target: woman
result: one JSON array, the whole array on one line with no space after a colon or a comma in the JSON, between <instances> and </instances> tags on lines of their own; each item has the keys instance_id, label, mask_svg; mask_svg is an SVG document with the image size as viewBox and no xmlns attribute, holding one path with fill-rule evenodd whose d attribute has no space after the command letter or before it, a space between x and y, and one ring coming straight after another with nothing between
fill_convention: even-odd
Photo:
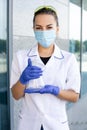
<instances>
[{"instance_id":1,"label":"woman","mask_svg":"<svg viewBox=\"0 0 87 130\"><path fill-rule=\"evenodd\" d=\"M75 102L77 101L79 97L80 87L80 75L77 63L74 55L68 52L59 49L59 48L55 43L55 39L58 34L59 30L59 26L58 19L56 11L53 7L49 6L43 6L35 10L33 21L33 27L37 44L29 50L17 52L13 61L12 66L11 83L11 87L12 93L14 98L18 100L18 99L22 98L23 102L23 106L21 109L19 124L18 130L69 130L68 122L65 104L66 106L66 101Z\"/></svg>"}]
</instances>

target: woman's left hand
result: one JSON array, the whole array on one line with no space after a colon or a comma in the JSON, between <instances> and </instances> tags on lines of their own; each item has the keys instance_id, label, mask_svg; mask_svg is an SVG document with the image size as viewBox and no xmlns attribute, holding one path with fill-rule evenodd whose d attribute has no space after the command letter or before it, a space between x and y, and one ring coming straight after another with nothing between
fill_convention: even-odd
<instances>
[{"instance_id":1,"label":"woman's left hand","mask_svg":"<svg viewBox=\"0 0 87 130\"><path fill-rule=\"evenodd\" d=\"M42 88L32 88L28 89L30 88L24 90L24 93L32 93L30 94L35 93L46 94L47 93L48 94L52 94L57 96L59 93L60 92L60 88L57 86L50 85L46 85Z\"/></svg>"}]
</instances>

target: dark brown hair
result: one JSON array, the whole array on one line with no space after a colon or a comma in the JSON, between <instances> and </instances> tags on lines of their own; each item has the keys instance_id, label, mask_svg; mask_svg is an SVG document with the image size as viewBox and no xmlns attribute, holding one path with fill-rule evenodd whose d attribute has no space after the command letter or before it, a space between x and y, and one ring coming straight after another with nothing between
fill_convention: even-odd
<instances>
[{"instance_id":1,"label":"dark brown hair","mask_svg":"<svg viewBox=\"0 0 87 130\"><path fill-rule=\"evenodd\" d=\"M47 14L52 15L55 19L57 26L59 26L58 17L56 11L51 8L44 7L38 10L34 13L33 22L33 27L35 23L35 19L37 15L42 14Z\"/></svg>"}]
</instances>

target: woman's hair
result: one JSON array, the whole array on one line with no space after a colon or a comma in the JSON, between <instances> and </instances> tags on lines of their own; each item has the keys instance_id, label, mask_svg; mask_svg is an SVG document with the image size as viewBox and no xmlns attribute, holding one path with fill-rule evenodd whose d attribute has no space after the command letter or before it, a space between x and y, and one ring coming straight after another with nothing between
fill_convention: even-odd
<instances>
[{"instance_id":1,"label":"woman's hair","mask_svg":"<svg viewBox=\"0 0 87 130\"><path fill-rule=\"evenodd\" d=\"M35 24L35 19L37 15L44 14L52 15L55 19L57 26L59 26L57 13L56 12L55 8L51 6L40 6L42 7L38 7L34 13L33 22L33 27Z\"/></svg>"}]
</instances>

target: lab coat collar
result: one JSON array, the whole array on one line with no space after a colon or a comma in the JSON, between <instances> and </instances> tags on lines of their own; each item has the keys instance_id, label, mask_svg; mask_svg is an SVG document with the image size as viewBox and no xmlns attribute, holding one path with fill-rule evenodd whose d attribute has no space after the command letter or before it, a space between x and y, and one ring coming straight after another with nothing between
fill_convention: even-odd
<instances>
[{"instance_id":1,"label":"lab coat collar","mask_svg":"<svg viewBox=\"0 0 87 130\"><path fill-rule=\"evenodd\" d=\"M38 45L36 45L30 49L27 55L29 57L34 57L38 55Z\"/></svg>"},{"instance_id":2,"label":"lab coat collar","mask_svg":"<svg viewBox=\"0 0 87 130\"><path fill-rule=\"evenodd\" d=\"M64 56L62 52L59 47L55 44L54 54L53 52L53 54L54 58L61 59L59 60L64 59ZM33 57L38 56L38 45L36 45L30 49L27 55L29 57Z\"/></svg>"},{"instance_id":3,"label":"lab coat collar","mask_svg":"<svg viewBox=\"0 0 87 130\"><path fill-rule=\"evenodd\" d=\"M59 60L64 59L64 55L63 54L61 49L60 51L60 49L55 43L55 47L54 52L53 54L54 58L61 59Z\"/></svg>"}]
</instances>

